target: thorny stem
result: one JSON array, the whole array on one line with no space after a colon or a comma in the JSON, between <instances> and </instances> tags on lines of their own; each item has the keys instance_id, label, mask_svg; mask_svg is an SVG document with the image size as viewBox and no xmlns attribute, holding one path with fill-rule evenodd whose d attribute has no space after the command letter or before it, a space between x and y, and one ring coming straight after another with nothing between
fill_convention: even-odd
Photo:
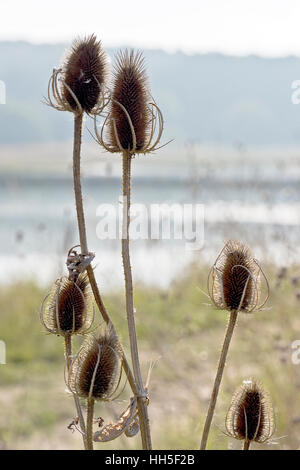
<instances>
[{"instance_id":1,"label":"thorny stem","mask_svg":"<svg viewBox=\"0 0 300 470\"><path fill-rule=\"evenodd\" d=\"M129 152L123 152L123 176L122 180L123 184L123 216L122 239L122 254L125 283L126 307L131 353L132 362L135 381L138 389L137 401L139 416L143 449L151 450L152 448L149 419L148 415L146 391L145 391L141 374L138 350L134 316L133 295L133 287L129 248L130 205L131 181L131 161L132 157Z\"/></svg>"},{"instance_id":2,"label":"thorny stem","mask_svg":"<svg viewBox=\"0 0 300 470\"><path fill-rule=\"evenodd\" d=\"M225 336L218 365L217 371L214 384L206 419L201 442L200 450L205 450L213 416L217 400L219 390L221 382L226 361L227 354L234 329L237 320L238 310L234 310L230 312L230 317Z\"/></svg>"},{"instance_id":3,"label":"thorny stem","mask_svg":"<svg viewBox=\"0 0 300 470\"><path fill-rule=\"evenodd\" d=\"M250 440L246 439L244 442L243 446L243 450L249 450L251 442Z\"/></svg>"},{"instance_id":4,"label":"thorny stem","mask_svg":"<svg viewBox=\"0 0 300 470\"><path fill-rule=\"evenodd\" d=\"M86 449L85 421L84 420L82 411L80 403L80 401L77 395L73 393L74 400L79 420L80 427L82 432L84 447ZM67 373L69 373L70 368L71 364L72 348L72 341L70 333L69 335L64 336L65 342L65 353L67 369Z\"/></svg>"},{"instance_id":5,"label":"thorny stem","mask_svg":"<svg viewBox=\"0 0 300 470\"><path fill-rule=\"evenodd\" d=\"M88 398L87 403L87 450L93 450L93 425L94 405L94 398Z\"/></svg>"}]
</instances>

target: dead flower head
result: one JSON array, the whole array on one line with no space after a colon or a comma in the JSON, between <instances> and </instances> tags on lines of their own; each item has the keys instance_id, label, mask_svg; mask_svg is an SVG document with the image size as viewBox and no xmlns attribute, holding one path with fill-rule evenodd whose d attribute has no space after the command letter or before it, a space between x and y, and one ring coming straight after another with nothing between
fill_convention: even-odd
<instances>
[{"instance_id":1,"label":"dead flower head","mask_svg":"<svg viewBox=\"0 0 300 470\"><path fill-rule=\"evenodd\" d=\"M163 118L160 110L153 100L149 90L148 79L146 75L144 64L144 59L141 52L135 53L132 49L129 53L127 49L125 52L121 52L117 55L114 70L114 81L110 103L110 109L106 117L100 132L98 130L95 116L95 133L98 141L108 152L127 152L131 155L141 153L145 154L159 149L158 145L163 131Z\"/></svg>"},{"instance_id":2,"label":"dead flower head","mask_svg":"<svg viewBox=\"0 0 300 470\"><path fill-rule=\"evenodd\" d=\"M209 273L208 280L208 288L209 294L215 306L221 309L241 311L246 313L250 313L263 307L268 299L269 291L268 282L259 264L253 257L249 248L245 245L238 241L233 240L229 240L222 249ZM261 274L267 285L267 293L266 297L262 303L260 303L260 280Z\"/></svg>"},{"instance_id":3,"label":"dead flower head","mask_svg":"<svg viewBox=\"0 0 300 470\"><path fill-rule=\"evenodd\" d=\"M72 334L85 334L90 328L94 318L92 296L90 285L86 274L81 272L75 281L64 277L56 281L53 286L50 293L44 300L41 307L40 315L42 323L48 332L59 335L64 336Z\"/></svg>"},{"instance_id":4,"label":"dead flower head","mask_svg":"<svg viewBox=\"0 0 300 470\"><path fill-rule=\"evenodd\" d=\"M230 436L240 440L253 441L260 443L264 443L271 438L275 430L275 424L273 406L270 398L261 385L253 379L249 379L244 381L241 387L235 392L227 414L225 423L226 429Z\"/></svg>"},{"instance_id":5,"label":"dead flower head","mask_svg":"<svg viewBox=\"0 0 300 470\"><path fill-rule=\"evenodd\" d=\"M69 111L78 114L85 112L89 114L100 113L107 103L108 97L106 90L106 84L108 72L108 63L106 54L102 48L101 42L97 41L95 34L81 39L76 39L67 53L62 67L58 69L54 69L48 85L48 98L46 103L56 109L62 111Z\"/></svg>"},{"instance_id":6,"label":"dead flower head","mask_svg":"<svg viewBox=\"0 0 300 470\"><path fill-rule=\"evenodd\" d=\"M91 335L86 338L79 352L73 362L70 371L68 382L69 389L80 397L106 401L110 400L118 388L121 378L121 351L118 339L113 329L108 327L106 330L97 336Z\"/></svg>"}]
</instances>

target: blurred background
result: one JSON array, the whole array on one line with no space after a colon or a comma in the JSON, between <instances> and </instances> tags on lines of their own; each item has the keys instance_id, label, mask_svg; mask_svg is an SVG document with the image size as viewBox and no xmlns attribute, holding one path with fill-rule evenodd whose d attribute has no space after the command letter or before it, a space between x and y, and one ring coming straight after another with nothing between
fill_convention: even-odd
<instances>
[{"instance_id":1,"label":"blurred background","mask_svg":"<svg viewBox=\"0 0 300 470\"><path fill-rule=\"evenodd\" d=\"M227 238L236 238L248 243L264 267L272 288L267 311L241 318L233 342L210 443L210 448L239 448L237 444L223 434L225 413L235 388L251 374L260 379L270 391L275 405L278 426L274 439L265 448L298 448L300 420L300 367L292 363L292 342L300 338L299 304L300 300L299 238L300 216L300 109L297 90L300 73L299 2L218 0L154 1L147 5L135 0L102 4L95 0L49 2L5 0L1 3L0 62L0 79L5 85L5 102L0 105L0 336L7 346L7 365L0 365L0 448L80 448L80 438L66 429L74 414L71 400L65 395L63 377L63 346L59 338L45 336L38 318L40 303L52 283L65 272L65 260L68 249L78 243L72 184L72 114L57 112L43 104L51 71L60 65L66 50L75 37L95 32L113 63L117 51L128 46L143 50L153 96L163 112L165 123L163 142L173 141L153 155L136 157L133 167L133 203L203 203L205 212L204 244L200 251L186 251L185 240L136 240L131 243L137 322L143 368L146 375L150 360L158 359L151 382L151 415L155 448L198 448L220 346L227 319L225 314L212 308L205 294L208 271ZM117 155L106 154L92 139L93 121L86 119L82 157L84 200L90 249L96 253L96 275L108 307L119 328L124 345L128 346L125 318L120 240L99 240L96 234L98 206L103 203L118 205L121 188L121 161ZM109 420L115 417L126 401L127 397L105 407L99 404L99 413ZM104 446L114 448L136 448L140 441L125 438Z\"/></svg>"}]
</instances>

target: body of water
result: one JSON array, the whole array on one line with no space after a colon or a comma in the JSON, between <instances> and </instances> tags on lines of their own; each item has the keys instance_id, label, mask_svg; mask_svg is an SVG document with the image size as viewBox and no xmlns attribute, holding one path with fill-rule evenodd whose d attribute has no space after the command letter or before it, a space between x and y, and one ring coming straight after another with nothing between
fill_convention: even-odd
<instances>
[{"instance_id":1,"label":"body of water","mask_svg":"<svg viewBox=\"0 0 300 470\"><path fill-rule=\"evenodd\" d=\"M132 202L143 204L150 211L151 204L202 204L204 209L204 243L200 250L186 250L186 240L173 239L172 232L170 239L146 240L135 240L131 242L132 261L135 281L165 286L185 269L190 262L213 262L225 239L237 238L249 243L253 248L256 255L264 261L273 261L280 265L287 265L299 261L300 207L299 169L297 165L272 164L268 161L251 163L244 161L243 165L237 166L234 162L230 165L203 166L194 163L184 172L167 176L166 171L150 175L140 175L132 181ZM64 264L67 250L78 242L72 180L64 176L31 175L10 172L0 175L0 282L10 282L21 279L33 278L42 284L47 284L64 272ZM100 204L113 204L117 211L121 190L121 180L116 177L89 177L83 179L83 187L89 248L96 253L97 276L104 289L111 289L123 283L120 240L100 240L96 233L100 219L98 209Z\"/></svg>"}]
</instances>

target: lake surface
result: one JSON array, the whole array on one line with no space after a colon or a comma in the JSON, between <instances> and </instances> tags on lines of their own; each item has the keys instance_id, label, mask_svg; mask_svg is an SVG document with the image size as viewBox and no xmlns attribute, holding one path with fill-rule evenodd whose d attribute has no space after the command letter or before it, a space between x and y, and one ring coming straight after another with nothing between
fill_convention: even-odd
<instances>
[{"instance_id":1,"label":"lake surface","mask_svg":"<svg viewBox=\"0 0 300 470\"><path fill-rule=\"evenodd\" d=\"M299 262L300 206L299 163L291 161L287 164L269 159L265 161L245 159L237 165L236 160L217 165L193 163L182 171L168 172L164 169L148 175L138 173L132 184L132 194L133 204L140 203L150 212L151 204L202 204L204 209L204 243L200 250L187 250L186 240L174 239L173 235L167 240L161 238L154 240L132 240L131 246L134 281L165 286L185 269L190 262L213 262L225 239L237 238L249 243L262 261L275 261L279 266ZM70 177L58 175L32 174L13 172L3 172L0 177L0 282L11 282L18 279L33 278L43 285L49 283L64 272L64 263L67 250L78 242L72 183ZM100 204L112 204L117 211L120 206L121 183L120 178L113 176L86 176L83 181L84 200L88 237L90 250L96 252L97 276L104 290L119 287L123 281L120 247L120 240L100 240L96 232L101 218L97 212Z\"/></svg>"}]
</instances>

